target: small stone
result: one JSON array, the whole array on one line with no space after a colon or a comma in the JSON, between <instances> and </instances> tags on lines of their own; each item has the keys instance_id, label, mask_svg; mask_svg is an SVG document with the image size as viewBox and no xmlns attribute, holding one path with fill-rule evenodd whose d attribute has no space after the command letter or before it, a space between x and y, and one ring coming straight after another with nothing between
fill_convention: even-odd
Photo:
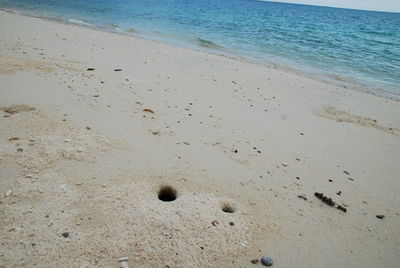
<instances>
[{"instance_id":1,"label":"small stone","mask_svg":"<svg viewBox=\"0 0 400 268\"><path fill-rule=\"evenodd\" d=\"M96 69L94 68L87 68L87 71L94 71Z\"/></svg>"},{"instance_id":2,"label":"small stone","mask_svg":"<svg viewBox=\"0 0 400 268\"><path fill-rule=\"evenodd\" d=\"M345 173L347 175L351 174L347 171L343 171L343 173Z\"/></svg>"},{"instance_id":3,"label":"small stone","mask_svg":"<svg viewBox=\"0 0 400 268\"><path fill-rule=\"evenodd\" d=\"M220 223L216 220L214 220L211 222L213 226L215 226L219 224Z\"/></svg>"},{"instance_id":4,"label":"small stone","mask_svg":"<svg viewBox=\"0 0 400 268\"><path fill-rule=\"evenodd\" d=\"M386 216L382 215L377 215L376 216L378 219L382 219Z\"/></svg>"},{"instance_id":5,"label":"small stone","mask_svg":"<svg viewBox=\"0 0 400 268\"><path fill-rule=\"evenodd\" d=\"M25 174L25 178L33 178L33 175L31 174Z\"/></svg>"},{"instance_id":6,"label":"small stone","mask_svg":"<svg viewBox=\"0 0 400 268\"><path fill-rule=\"evenodd\" d=\"M261 258L261 263L266 266L272 266L273 264L273 262L271 258L267 256L265 256Z\"/></svg>"},{"instance_id":7,"label":"small stone","mask_svg":"<svg viewBox=\"0 0 400 268\"><path fill-rule=\"evenodd\" d=\"M12 195L12 190L8 190L7 192L6 190L5 196L8 197Z\"/></svg>"},{"instance_id":8,"label":"small stone","mask_svg":"<svg viewBox=\"0 0 400 268\"><path fill-rule=\"evenodd\" d=\"M256 264L260 261L258 259L254 259L252 260L251 261L252 264Z\"/></svg>"},{"instance_id":9,"label":"small stone","mask_svg":"<svg viewBox=\"0 0 400 268\"><path fill-rule=\"evenodd\" d=\"M231 226L234 226L234 222L229 222L230 227Z\"/></svg>"},{"instance_id":10,"label":"small stone","mask_svg":"<svg viewBox=\"0 0 400 268\"><path fill-rule=\"evenodd\" d=\"M283 166L286 167L288 166L288 163L282 163Z\"/></svg>"},{"instance_id":11,"label":"small stone","mask_svg":"<svg viewBox=\"0 0 400 268\"><path fill-rule=\"evenodd\" d=\"M118 262L127 261L130 259L127 257L122 257L118 259Z\"/></svg>"},{"instance_id":12,"label":"small stone","mask_svg":"<svg viewBox=\"0 0 400 268\"><path fill-rule=\"evenodd\" d=\"M65 139L64 142L67 143L71 141L71 139Z\"/></svg>"},{"instance_id":13,"label":"small stone","mask_svg":"<svg viewBox=\"0 0 400 268\"><path fill-rule=\"evenodd\" d=\"M61 234L62 236L66 238L69 237L69 233L67 232L65 232Z\"/></svg>"},{"instance_id":14,"label":"small stone","mask_svg":"<svg viewBox=\"0 0 400 268\"><path fill-rule=\"evenodd\" d=\"M21 148L17 148L17 152L23 152L23 149Z\"/></svg>"}]
</instances>

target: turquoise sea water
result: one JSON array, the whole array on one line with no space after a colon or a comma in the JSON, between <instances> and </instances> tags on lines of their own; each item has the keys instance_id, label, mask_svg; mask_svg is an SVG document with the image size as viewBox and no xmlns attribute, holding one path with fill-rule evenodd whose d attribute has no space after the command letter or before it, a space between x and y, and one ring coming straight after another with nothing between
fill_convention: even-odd
<instances>
[{"instance_id":1,"label":"turquoise sea water","mask_svg":"<svg viewBox=\"0 0 400 268\"><path fill-rule=\"evenodd\" d=\"M400 13L388 13L288 4L254 0L69 0L0 0L0 8L12 9L27 14L60 20L144 37L174 44L232 54L258 61L278 64L312 76L368 90L372 90L377 93L400 98Z\"/></svg>"}]
</instances>

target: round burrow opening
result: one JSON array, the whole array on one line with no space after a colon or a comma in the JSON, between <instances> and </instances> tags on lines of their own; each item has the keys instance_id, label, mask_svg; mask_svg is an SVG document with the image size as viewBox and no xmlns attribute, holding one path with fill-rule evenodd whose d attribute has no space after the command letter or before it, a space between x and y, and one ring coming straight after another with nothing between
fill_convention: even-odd
<instances>
[{"instance_id":1,"label":"round burrow opening","mask_svg":"<svg viewBox=\"0 0 400 268\"><path fill-rule=\"evenodd\" d=\"M173 187L169 186L162 186L158 192L158 196L159 200L163 201L164 202L171 202L175 200L176 200L177 196L177 192Z\"/></svg>"},{"instance_id":2,"label":"round burrow opening","mask_svg":"<svg viewBox=\"0 0 400 268\"><path fill-rule=\"evenodd\" d=\"M228 203L223 203L221 207L222 211L226 213L234 213L236 209L234 206Z\"/></svg>"}]
</instances>

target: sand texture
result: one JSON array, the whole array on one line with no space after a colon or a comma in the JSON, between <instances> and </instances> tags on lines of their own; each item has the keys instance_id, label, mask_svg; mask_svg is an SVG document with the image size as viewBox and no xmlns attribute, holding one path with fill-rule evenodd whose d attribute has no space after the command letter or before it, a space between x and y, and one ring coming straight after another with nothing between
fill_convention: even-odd
<instances>
[{"instance_id":1,"label":"sand texture","mask_svg":"<svg viewBox=\"0 0 400 268\"><path fill-rule=\"evenodd\" d=\"M96 30L0 11L0 267L119 267L118 258L126 257L128 267L262 267L249 261L265 256L272 257L275 267L398 267L400 260L400 102L302 77L293 73L241 60ZM159 199L160 188L173 187L162 194L176 199L167 203ZM325 203L315 196L316 191L326 196Z\"/></svg>"}]
</instances>

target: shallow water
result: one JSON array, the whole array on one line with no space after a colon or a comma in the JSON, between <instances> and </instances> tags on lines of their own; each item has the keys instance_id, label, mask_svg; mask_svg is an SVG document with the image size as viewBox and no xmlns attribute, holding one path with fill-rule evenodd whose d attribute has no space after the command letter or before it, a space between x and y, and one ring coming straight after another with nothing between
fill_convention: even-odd
<instances>
[{"instance_id":1,"label":"shallow water","mask_svg":"<svg viewBox=\"0 0 400 268\"><path fill-rule=\"evenodd\" d=\"M16 10L32 15L39 16L126 33L186 46L225 52L259 61L276 63L327 80L333 80L339 83L366 89L392 96L400 96L400 13L388 13L277 3L254 0L77 0L70 1L60 0L45 1L22 0L0 0L0 7Z\"/></svg>"}]
</instances>

